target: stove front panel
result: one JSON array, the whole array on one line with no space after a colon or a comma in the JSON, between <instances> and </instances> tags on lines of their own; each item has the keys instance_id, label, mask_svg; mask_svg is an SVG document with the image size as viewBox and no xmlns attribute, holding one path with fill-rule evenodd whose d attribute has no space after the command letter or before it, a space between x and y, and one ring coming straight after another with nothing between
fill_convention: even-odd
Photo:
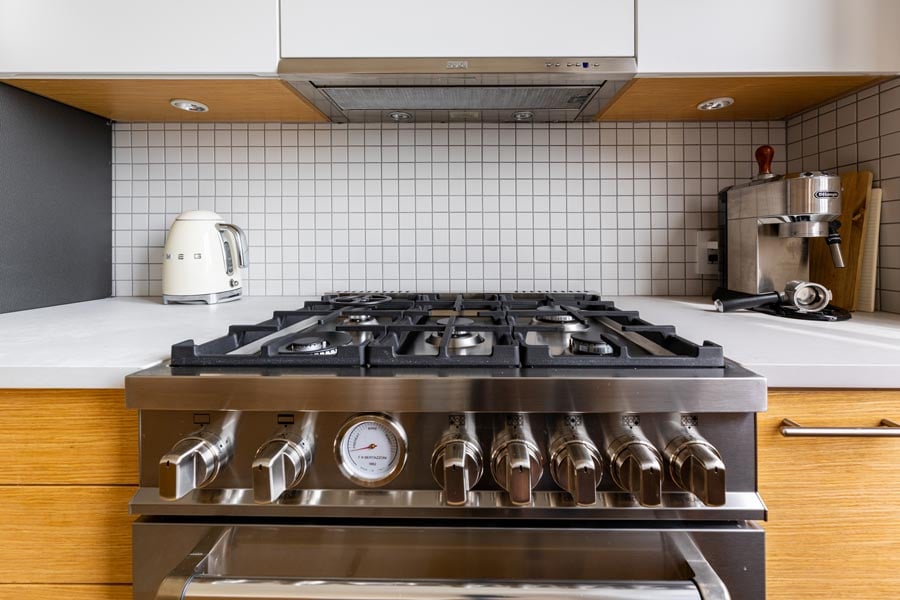
<instances>
[{"instance_id":1,"label":"stove front panel","mask_svg":"<svg viewBox=\"0 0 900 600\"><path fill-rule=\"evenodd\" d=\"M141 413L141 489L132 504L133 513L148 515L314 516L483 518L764 519L765 510L756 493L755 413L596 413L578 414L556 413L379 413L322 412L290 413L219 411L209 412L145 410ZM352 480L341 466L341 455L335 451L346 424L362 414L384 415L397 425L405 437L405 461L396 477L383 485L368 487ZM210 482L175 501L160 499L160 462L180 441L202 431L218 431L217 440L230 436L230 455ZM726 501L720 506L707 506L675 483L669 458L672 441L685 432L695 432L718 451L725 466ZM254 459L270 440L283 438L286 431L305 441L310 451L302 479L274 502L253 502ZM612 472L614 441L636 433L658 452L661 459L661 502L655 506L642 506L636 497L620 488ZM515 507L492 471L493 459L510 427L526 428L537 452L541 473L533 487L530 503ZM593 504L578 506L571 494L561 488L551 463L562 438L572 431L572 423L578 423L578 433L597 451L599 482ZM480 459L480 477L475 477L464 504L452 507L435 477L435 457L441 442L463 431Z\"/></svg>"}]
</instances>

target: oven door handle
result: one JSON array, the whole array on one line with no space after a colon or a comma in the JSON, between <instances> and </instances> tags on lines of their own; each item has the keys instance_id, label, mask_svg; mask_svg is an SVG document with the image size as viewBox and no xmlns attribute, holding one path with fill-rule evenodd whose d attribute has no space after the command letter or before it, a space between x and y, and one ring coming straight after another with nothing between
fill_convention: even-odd
<instances>
[{"instance_id":1,"label":"oven door handle","mask_svg":"<svg viewBox=\"0 0 900 600\"><path fill-rule=\"evenodd\" d=\"M666 534L690 573L686 579L667 581L622 581L573 583L568 585L562 583L434 581L412 581L406 582L347 580L283 579L219 576L215 574L226 558L233 527L220 527L212 529L161 583L155 600L394 600L477 600L487 598L494 600L731 600L728 590L687 533L675 532Z\"/></svg>"}]
</instances>

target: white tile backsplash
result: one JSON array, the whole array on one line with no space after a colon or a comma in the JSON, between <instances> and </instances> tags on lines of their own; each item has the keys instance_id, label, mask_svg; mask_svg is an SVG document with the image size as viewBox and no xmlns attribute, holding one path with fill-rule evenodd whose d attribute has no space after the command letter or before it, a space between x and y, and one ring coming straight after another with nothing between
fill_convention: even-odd
<instances>
[{"instance_id":1,"label":"white tile backsplash","mask_svg":"<svg viewBox=\"0 0 900 600\"><path fill-rule=\"evenodd\" d=\"M840 99L836 103L818 108L792 118L787 123L789 171L822 170L841 172L857 170L872 170L875 177L874 186L883 188L882 225L880 231L879 271L878 275L879 303L881 310L900 313L900 79L894 79Z\"/></svg>"},{"instance_id":2,"label":"white tile backsplash","mask_svg":"<svg viewBox=\"0 0 900 600\"><path fill-rule=\"evenodd\" d=\"M167 229L179 212L194 209L213 210L248 231L251 263L245 277L247 293L258 295L318 294L337 289L495 290L554 289L591 289L606 294L709 294L718 280L694 274L694 231L717 228L717 190L754 175L753 149L764 142L774 145L777 157L785 157L784 122L630 123L345 125L120 123L114 126L114 283L116 296L161 294L161 255ZM785 162L776 162L775 171L784 171Z\"/></svg>"}]
</instances>

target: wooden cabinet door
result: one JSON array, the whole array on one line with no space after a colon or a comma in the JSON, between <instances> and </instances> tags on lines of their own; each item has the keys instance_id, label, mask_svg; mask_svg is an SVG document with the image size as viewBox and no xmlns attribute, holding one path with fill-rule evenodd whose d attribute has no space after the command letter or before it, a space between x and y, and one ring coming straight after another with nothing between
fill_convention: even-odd
<instances>
[{"instance_id":1,"label":"wooden cabinet door","mask_svg":"<svg viewBox=\"0 0 900 600\"><path fill-rule=\"evenodd\" d=\"M124 600L131 597L131 525L133 520L127 505L138 484L138 420L136 411L125 408L124 390L0 390L0 599L37 600L64 598L71 600Z\"/></svg>"},{"instance_id":2,"label":"wooden cabinet door","mask_svg":"<svg viewBox=\"0 0 900 600\"><path fill-rule=\"evenodd\" d=\"M759 490L769 510L766 528L768 597L777 600L799 600L828 598L895 599L900 589L900 438L790 438L780 435L780 423L785 417L805 426L840 427L873 427L885 418L900 422L900 391L812 390L804 391L771 390L768 411L758 418L758 447Z\"/></svg>"}]
</instances>

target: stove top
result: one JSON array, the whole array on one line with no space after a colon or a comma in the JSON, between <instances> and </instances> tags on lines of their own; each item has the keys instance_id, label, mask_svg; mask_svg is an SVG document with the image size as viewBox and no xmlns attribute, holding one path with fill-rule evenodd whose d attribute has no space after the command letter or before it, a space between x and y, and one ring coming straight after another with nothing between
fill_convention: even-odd
<instances>
[{"instance_id":1,"label":"stove top","mask_svg":"<svg viewBox=\"0 0 900 600\"><path fill-rule=\"evenodd\" d=\"M326 295L296 310L275 312L272 318L255 325L233 325L226 335L199 345L190 340L173 345L170 367L259 367L311 369L356 367L371 370L422 367L489 368L493 370L541 368L724 368L726 363L721 346L706 341L700 346L676 335L674 326L654 325L642 320L637 312L621 310L596 294L583 292L551 292L463 294L441 293L351 292Z\"/></svg>"}]
</instances>

